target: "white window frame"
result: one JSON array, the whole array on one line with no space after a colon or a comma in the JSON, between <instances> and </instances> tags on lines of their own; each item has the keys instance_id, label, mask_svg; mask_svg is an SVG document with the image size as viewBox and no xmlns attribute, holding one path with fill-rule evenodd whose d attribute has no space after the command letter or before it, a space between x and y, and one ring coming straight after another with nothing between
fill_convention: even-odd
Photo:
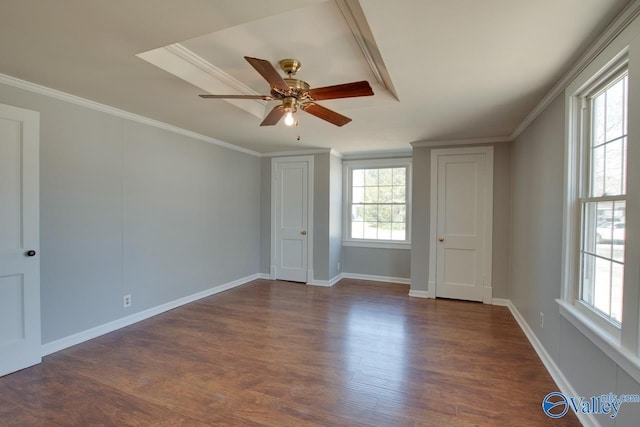
<instances>
[{"instance_id":1,"label":"white window frame","mask_svg":"<svg viewBox=\"0 0 640 427\"><path fill-rule=\"evenodd\" d=\"M351 160L343 162L343 246L396 249L411 249L411 224L412 158L395 158L393 159ZM393 168L396 167L407 167L406 194L406 240L391 240L361 239L351 238L351 204L352 182L352 170L366 168Z\"/></svg>"},{"instance_id":2,"label":"white window frame","mask_svg":"<svg viewBox=\"0 0 640 427\"><path fill-rule=\"evenodd\" d=\"M636 210L640 203L640 173L634 165L640 164L640 146L637 140L640 135L640 124L632 119L640 109L640 90L634 88L640 85L640 71L632 66L634 59L640 60L640 43L635 46L636 56L632 56L634 49L631 43L640 26L640 20L636 20L611 43L598 57L594 59L566 89L565 94L566 121L565 168L562 274L561 297L557 300L561 315L580 331L615 362L636 380L640 382L640 270L637 266L640 255L640 213ZM583 168L591 166L584 163L584 120L581 116L585 98L595 87L616 75L629 63L629 69L627 160L626 223L628 229L636 230L625 235L625 260L622 327L618 328L580 301L579 284L580 276L581 214L580 191L584 177Z\"/></svg>"}]
</instances>

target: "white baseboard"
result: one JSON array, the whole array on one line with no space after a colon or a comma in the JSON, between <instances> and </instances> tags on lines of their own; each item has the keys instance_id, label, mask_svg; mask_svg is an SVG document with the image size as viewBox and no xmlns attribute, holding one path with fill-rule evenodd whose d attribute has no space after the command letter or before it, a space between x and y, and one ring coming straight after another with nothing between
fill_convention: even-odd
<instances>
[{"instance_id":1,"label":"white baseboard","mask_svg":"<svg viewBox=\"0 0 640 427\"><path fill-rule=\"evenodd\" d=\"M361 274L357 274L344 272L342 274L342 278L353 279L382 282L391 283L406 284L410 284L410 278L404 278L381 276Z\"/></svg>"},{"instance_id":2,"label":"white baseboard","mask_svg":"<svg viewBox=\"0 0 640 427\"><path fill-rule=\"evenodd\" d=\"M266 273L258 273L257 276L258 279L271 280L270 274Z\"/></svg>"},{"instance_id":3,"label":"white baseboard","mask_svg":"<svg viewBox=\"0 0 640 427\"><path fill-rule=\"evenodd\" d=\"M169 302L101 325L54 341L42 345L41 350L42 357L48 355L122 328L178 307L212 295L231 289L257 279L261 278L261 274L255 274L190 295Z\"/></svg>"},{"instance_id":4,"label":"white baseboard","mask_svg":"<svg viewBox=\"0 0 640 427\"><path fill-rule=\"evenodd\" d=\"M331 287L337 283L344 278L344 274L339 274L333 278L332 279L327 281L314 279L313 281L307 283L308 285L315 286L327 287Z\"/></svg>"},{"instance_id":5,"label":"white baseboard","mask_svg":"<svg viewBox=\"0 0 640 427\"><path fill-rule=\"evenodd\" d=\"M492 298L491 303L492 305L509 307L510 303L511 304L510 300L506 299L494 298Z\"/></svg>"},{"instance_id":6,"label":"white baseboard","mask_svg":"<svg viewBox=\"0 0 640 427\"><path fill-rule=\"evenodd\" d=\"M507 306L515 319L533 347L551 376L563 394L567 396L579 396L571 385L560 369L553 360L528 324L524 318L510 300L497 300L502 302L507 301ZM583 426L590 427L600 427L599 422L593 417L578 412L576 415ZM501 304L495 304L496 299L494 299L494 305L503 305ZM551 392L556 390L548 390Z\"/></svg>"},{"instance_id":7,"label":"white baseboard","mask_svg":"<svg viewBox=\"0 0 640 427\"><path fill-rule=\"evenodd\" d=\"M431 294L427 291L424 291L410 290L408 295L411 297L424 298L432 298Z\"/></svg>"}]
</instances>

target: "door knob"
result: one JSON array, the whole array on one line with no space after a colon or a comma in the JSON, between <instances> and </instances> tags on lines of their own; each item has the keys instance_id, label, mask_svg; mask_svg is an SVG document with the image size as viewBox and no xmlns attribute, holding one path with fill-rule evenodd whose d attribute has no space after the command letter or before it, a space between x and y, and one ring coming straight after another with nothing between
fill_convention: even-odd
<instances>
[{"instance_id":1,"label":"door knob","mask_svg":"<svg viewBox=\"0 0 640 427\"><path fill-rule=\"evenodd\" d=\"M32 257L36 255L36 251L34 250L30 250L26 252L25 255L29 257Z\"/></svg>"},{"instance_id":2,"label":"door knob","mask_svg":"<svg viewBox=\"0 0 640 427\"><path fill-rule=\"evenodd\" d=\"M445 238L444 237L440 237L437 239L441 242L444 242Z\"/></svg>"},{"instance_id":3,"label":"door knob","mask_svg":"<svg viewBox=\"0 0 640 427\"><path fill-rule=\"evenodd\" d=\"M302 235L306 235L307 233L307 231L305 230L303 230L299 233Z\"/></svg>"}]
</instances>

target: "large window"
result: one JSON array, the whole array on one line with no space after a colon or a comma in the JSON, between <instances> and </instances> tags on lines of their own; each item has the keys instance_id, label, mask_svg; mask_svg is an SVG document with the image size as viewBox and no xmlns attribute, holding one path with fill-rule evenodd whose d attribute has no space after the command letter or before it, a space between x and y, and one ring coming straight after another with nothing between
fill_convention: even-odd
<instances>
[{"instance_id":1,"label":"large window","mask_svg":"<svg viewBox=\"0 0 640 427\"><path fill-rule=\"evenodd\" d=\"M592 92L584 96L583 135L583 185L580 200L582 216L580 262L581 267L580 286L580 298L583 303L617 327L621 326L623 302L626 206L627 140L627 125L628 73L624 67L593 88Z\"/></svg>"},{"instance_id":2,"label":"large window","mask_svg":"<svg viewBox=\"0 0 640 427\"><path fill-rule=\"evenodd\" d=\"M565 213L563 245L563 271L562 294L559 300L560 312L566 319L635 379L640 381L640 270L636 267L640 253L640 216L637 208L640 204L640 170L634 166L640 163L640 147L638 143L640 124L633 120L634 112L640 105L640 77L629 65L630 46L619 41L608 47L573 80L566 90L567 122ZM619 35L619 39L633 44L640 26L639 21Z\"/></svg>"},{"instance_id":3,"label":"large window","mask_svg":"<svg viewBox=\"0 0 640 427\"><path fill-rule=\"evenodd\" d=\"M405 159L388 160L348 161L344 162L345 178L345 220L344 241L346 245L381 246L408 245L410 238L410 214L410 159Z\"/></svg>"}]
</instances>

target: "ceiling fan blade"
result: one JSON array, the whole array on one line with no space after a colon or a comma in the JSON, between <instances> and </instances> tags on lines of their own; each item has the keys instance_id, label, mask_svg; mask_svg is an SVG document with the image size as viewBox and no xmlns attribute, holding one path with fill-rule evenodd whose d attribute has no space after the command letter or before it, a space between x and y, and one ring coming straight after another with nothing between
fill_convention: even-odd
<instances>
[{"instance_id":1,"label":"ceiling fan blade","mask_svg":"<svg viewBox=\"0 0 640 427\"><path fill-rule=\"evenodd\" d=\"M315 100L321 100L345 98L353 97L370 96L375 95L370 85L367 81L358 81L360 82L355 82L343 84L312 89L309 92L310 96Z\"/></svg>"},{"instance_id":2,"label":"ceiling fan blade","mask_svg":"<svg viewBox=\"0 0 640 427\"><path fill-rule=\"evenodd\" d=\"M267 101L274 99L270 96L266 95L220 95L204 94L202 95L198 95L202 98L211 99L259 99Z\"/></svg>"},{"instance_id":3,"label":"ceiling fan blade","mask_svg":"<svg viewBox=\"0 0 640 427\"><path fill-rule=\"evenodd\" d=\"M284 116L285 112L284 108L280 105L276 105L271 111L265 118L259 126L272 126L278 123L280 119Z\"/></svg>"},{"instance_id":4,"label":"ceiling fan blade","mask_svg":"<svg viewBox=\"0 0 640 427\"><path fill-rule=\"evenodd\" d=\"M271 87L276 88L282 91L288 91L289 87L270 62L262 59L255 58L244 56L245 60L251 64L262 76L269 83Z\"/></svg>"},{"instance_id":5,"label":"ceiling fan blade","mask_svg":"<svg viewBox=\"0 0 640 427\"><path fill-rule=\"evenodd\" d=\"M319 118L329 122L337 126L343 126L353 120L334 111L317 104L313 103L301 105L302 109L308 113L313 115Z\"/></svg>"}]
</instances>

